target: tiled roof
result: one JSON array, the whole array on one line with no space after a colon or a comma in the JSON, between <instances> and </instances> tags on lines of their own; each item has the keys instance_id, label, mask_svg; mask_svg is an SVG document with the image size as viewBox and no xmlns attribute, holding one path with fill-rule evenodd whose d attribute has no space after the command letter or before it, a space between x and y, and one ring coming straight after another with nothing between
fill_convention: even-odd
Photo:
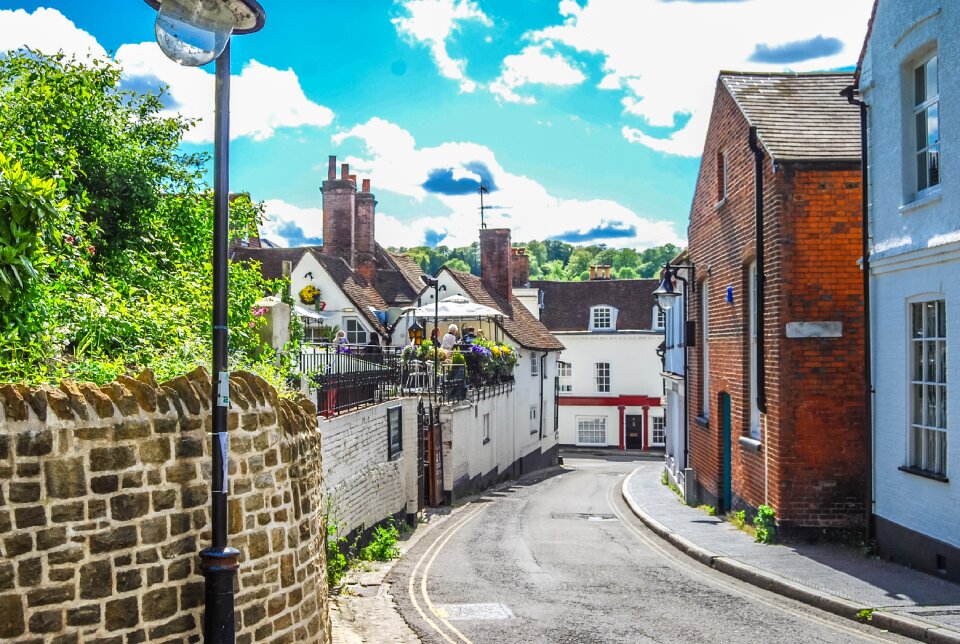
<instances>
[{"instance_id":1,"label":"tiled roof","mask_svg":"<svg viewBox=\"0 0 960 644\"><path fill-rule=\"evenodd\" d=\"M543 290L543 310L540 321L551 331L585 331L589 329L590 307L597 305L610 305L618 310L617 330L652 330L653 294L660 283L654 279L636 279L618 280L612 279L575 282L543 281L531 281L530 286Z\"/></svg>"},{"instance_id":2,"label":"tiled roof","mask_svg":"<svg viewBox=\"0 0 960 644\"><path fill-rule=\"evenodd\" d=\"M376 289L387 303L391 306L409 306L416 298L423 285L419 277L423 273L415 261L410 256L393 254L386 251L378 244L376 248L376 257L378 264L376 283Z\"/></svg>"},{"instance_id":3,"label":"tiled roof","mask_svg":"<svg viewBox=\"0 0 960 644\"><path fill-rule=\"evenodd\" d=\"M470 273L444 268L452 275L474 302L495 308L506 315L501 321L501 325L506 333L526 349L550 351L565 349L564 345L538 320L529 311L517 298L511 295L509 301L498 293L489 282Z\"/></svg>"},{"instance_id":4,"label":"tiled roof","mask_svg":"<svg viewBox=\"0 0 960 644\"><path fill-rule=\"evenodd\" d=\"M854 83L853 73L761 73L721 72L720 80L727 89L750 124L757 127L760 140L765 148L774 159L782 161L852 161L860 159L860 131L859 108L840 95L840 91Z\"/></svg>"},{"instance_id":5,"label":"tiled roof","mask_svg":"<svg viewBox=\"0 0 960 644\"><path fill-rule=\"evenodd\" d=\"M387 330L376 315L371 311L370 307L384 312L388 307L382 296L369 283L365 278L351 269L349 265L341 258L323 254L317 251L313 251L314 256L340 287L355 306L358 312L362 313L374 330L382 335L388 335Z\"/></svg>"},{"instance_id":6,"label":"tiled roof","mask_svg":"<svg viewBox=\"0 0 960 644\"><path fill-rule=\"evenodd\" d=\"M283 261L291 261L291 268L296 265L305 253L313 251L319 254L321 246L312 246L310 247L282 248L267 248L237 247L231 254L230 259L235 262L248 261L258 261L261 265L261 273L265 279L277 279L283 276L282 267Z\"/></svg>"},{"instance_id":7,"label":"tiled roof","mask_svg":"<svg viewBox=\"0 0 960 644\"><path fill-rule=\"evenodd\" d=\"M384 250L384 254L392 261L412 290L414 297L419 293L423 286L421 276L426 274L415 260L408 255L391 253ZM378 247L378 250L383 250Z\"/></svg>"}]
</instances>

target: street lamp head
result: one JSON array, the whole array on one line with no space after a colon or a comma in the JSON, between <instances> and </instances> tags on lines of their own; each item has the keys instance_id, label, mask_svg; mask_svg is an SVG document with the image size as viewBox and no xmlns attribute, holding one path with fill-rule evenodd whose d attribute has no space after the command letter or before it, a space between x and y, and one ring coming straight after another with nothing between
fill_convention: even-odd
<instances>
[{"instance_id":1,"label":"street lamp head","mask_svg":"<svg viewBox=\"0 0 960 644\"><path fill-rule=\"evenodd\" d=\"M158 10L155 26L156 39L162 51L170 58L179 64L187 66L200 66L215 60L223 51L232 34L252 33L262 28L265 20L264 11L256 0L145 0L149 5Z\"/></svg>"},{"instance_id":2,"label":"street lamp head","mask_svg":"<svg viewBox=\"0 0 960 644\"><path fill-rule=\"evenodd\" d=\"M661 309L665 310L669 310L680 295L674 287L673 280L673 276L669 263L665 269L663 279L658 287L653 293Z\"/></svg>"},{"instance_id":3,"label":"street lamp head","mask_svg":"<svg viewBox=\"0 0 960 644\"><path fill-rule=\"evenodd\" d=\"M438 284L438 279L424 274L420 278L423 283L427 286L432 288L436 288Z\"/></svg>"}]
</instances>

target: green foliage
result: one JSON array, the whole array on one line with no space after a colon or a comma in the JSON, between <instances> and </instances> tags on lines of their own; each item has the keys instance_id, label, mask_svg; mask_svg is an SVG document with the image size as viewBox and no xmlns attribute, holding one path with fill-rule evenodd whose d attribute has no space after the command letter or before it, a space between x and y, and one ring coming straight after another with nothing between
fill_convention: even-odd
<instances>
[{"instance_id":1,"label":"green foliage","mask_svg":"<svg viewBox=\"0 0 960 644\"><path fill-rule=\"evenodd\" d=\"M731 518L731 522L739 529L743 529L746 525L746 514L744 510L740 510L732 514Z\"/></svg>"},{"instance_id":2,"label":"green foliage","mask_svg":"<svg viewBox=\"0 0 960 644\"><path fill-rule=\"evenodd\" d=\"M754 518L753 522L756 532L755 537L755 541L759 543L772 543L776 535L776 522L775 511L770 507L766 505L761 505L758 509L757 514Z\"/></svg>"},{"instance_id":3,"label":"green foliage","mask_svg":"<svg viewBox=\"0 0 960 644\"><path fill-rule=\"evenodd\" d=\"M359 559L366 561L388 561L398 557L400 553L397 543L400 532L391 518L384 525L380 525L374 528L372 540L359 551Z\"/></svg>"},{"instance_id":4,"label":"green foliage","mask_svg":"<svg viewBox=\"0 0 960 644\"><path fill-rule=\"evenodd\" d=\"M349 563L345 553L346 536L339 535L341 525L337 519L334 506L328 502L324 518L326 538L326 562L328 587L332 590L338 586L349 568Z\"/></svg>"},{"instance_id":5,"label":"green foliage","mask_svg":"<svg viewBox=\"0 0 960 644\"><path fill-rule=\"evenodd\" d=\"M857 616L858 621L865 623L871 621L873 615L876 610L875 608L865 608L858 611L856 616Z\"/></svg>"},{"instance_id":6,"label":"green foliage","mask_svg":"<svg viewBox=\"0 0 960 644\"><path fill-rule=\"evenodd\" d=\"M654 278L667 261L677 256L681 250L671 243L639 252L631 248L615 249L602 244L578 247L558 240L534 241L524 243L514 242L514 247L525 247L530 263L530 278L536 280L565 281L581 281L589 278L589 266L603 264L612 266L611 275L618 279ZM436 247L390 248L394 252L405 253L412 257L424 271L433 274L444 266L457 270L480 275L479 242L474 242L470 246L452 249L442 245Z\"/></svg>"},{"instance_id":7,"label":"green foliage","mask_svg":"<svg viewBox=\"0 0 960 644\"><path fill-rule=\"evenodd\" d=\"M199 180L203 157L181 154L178 144L191 123L183 119L162 117L160 95L121 90L121 71L114 63L71 59L28 52L0 57L0 249L0 381L55 382L66 377L102 383L149 366L160 380L209 363L212 295L212 194ZM283 382L288 363L263 346L258 333L265 320L256 314L255 302L264 295L283 291L283 284L264 281L257 266L230 266L229 321L230 367L252 369L276 384ZM231 202L231 234L245 237L262 219L263 207L242 195Z\"/></svg>"},{"instance_id":8,"label":"green foliage","mask_svg":"<svg viewBox=\"0 0 960 644\"><path fill-rule=\"evenodd\" d=\"M699 506L698 505L698 509L704 512L710 516L716 516L716 508L711 505L703 504Z\"/></svg>"}]
</instances>

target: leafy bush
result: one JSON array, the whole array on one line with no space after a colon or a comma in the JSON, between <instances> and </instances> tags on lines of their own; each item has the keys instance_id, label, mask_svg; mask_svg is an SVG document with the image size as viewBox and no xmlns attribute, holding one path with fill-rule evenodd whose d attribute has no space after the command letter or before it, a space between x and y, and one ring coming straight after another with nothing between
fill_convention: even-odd
<instances>
[{"instance_id":1,"label":"leafy bush","mask_svg":"<svg viewBox=\"0 0 960 644\"><path fill-rule=\"evenodd\" d=\"M366 561L388 561L398 557L400 553L396 544L399 536L399 531L392 519L386 522L386 524L377 526L374 530L370 543L361 549L359 555L360 559Z\"/></svg>"},{"instance_id":2,"label":"leafy bush","mask_svg":"<svg viewBox=\"0 0 960 644\"><path fill-rule=\"evenodd\" d=\"M328 503L324 518L326 537L326 559L328 588L333 589L338 586L349 568L349 563L345 553L343 552L346 541L346 536L340 536L339 532L341 527L337 519L332 505Z\"/></svg>"},{"instance_id":3,"label":"leafy bush","mask_svg":"<svg viewBox=\"0 0 960 644\"><path fill-rule=\"evenodd\" d=\"M772 543L776 535L776 524L775 511L770 507L766 505L760 505L753 522L756 530L755 541L759 543Z\"/></svg>"}]
</instances>

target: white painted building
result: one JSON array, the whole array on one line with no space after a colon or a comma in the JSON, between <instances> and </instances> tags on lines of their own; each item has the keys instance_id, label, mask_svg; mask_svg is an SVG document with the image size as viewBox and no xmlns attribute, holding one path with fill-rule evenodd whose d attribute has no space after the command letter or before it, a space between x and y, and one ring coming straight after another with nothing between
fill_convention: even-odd
<instances>
[{"instance_id":1,"label":"white painted building","mask_svg":"<svg viewBox=\"0 0 960 644\"><path fill-rule=\"evenodd\" d=\"M938 0L880 1L875 6L871 29L858 72L860 95L868 106L870 323L872 328L873 422L873 480L876 539L880 554L935 574L960 580L960 516L954 509L960 506L960 394L948 390L960 381L960 190L960 83L955 71L960 65L960 4Z\"/></svg>"},{"instance_id":2,"label":"white painted building","mask_svg":"<svg viewBox=\"0 0 960 644\"><path fill-rule=\"evenodd\" d=\"M662 402L663 386L660 374L663 365L657 351L663 341L664 316L651 298L656 286L655 280L614 280L605 277L601 266L598 278L583 282L532 282L531 286L541 290L543 306L541 320L566 346L558 362L558 418L559 440L562 445L612 447L623 449L664 449L666 441L666 427Z\"/></svg>"}]
</instances>

